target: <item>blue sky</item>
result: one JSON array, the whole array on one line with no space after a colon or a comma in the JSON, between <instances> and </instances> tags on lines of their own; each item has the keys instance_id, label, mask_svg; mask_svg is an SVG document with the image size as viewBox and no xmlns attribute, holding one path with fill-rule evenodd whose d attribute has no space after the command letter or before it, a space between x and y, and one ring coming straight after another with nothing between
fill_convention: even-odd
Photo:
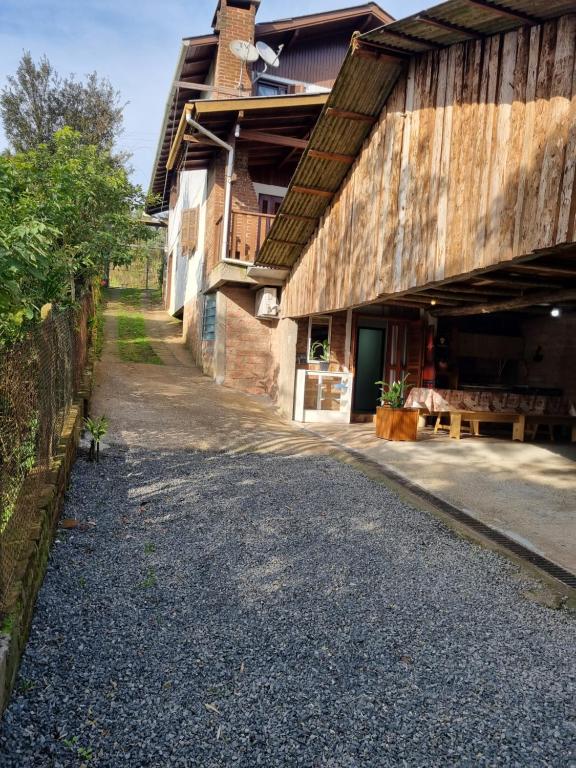
<instances>
[{"instance_id":1,"label":"blue sky","mask_svg":"<svg viewBox=\"0 0 576 768\"><path fill-rule=\"evenodd\" d=\"M35 60L45 53L61 75L75 73L80 77L95 69L102 76L107 76L128 103L125 112L124 133L119 142L119 148L133 153L134 180L147 188L165 104L182 37L208 33L217 0L67 0L0 0L0 86L4 85L6 75L14 72L23 51L30 50ZM257 19L263 21L360 4L352 0L291 0L288 6L285 0L262 0ZM420 0L381 0L380 5L398 19L434 3ZM7 145L0 131L0 149Z\"/></svg>"}]
</instances>

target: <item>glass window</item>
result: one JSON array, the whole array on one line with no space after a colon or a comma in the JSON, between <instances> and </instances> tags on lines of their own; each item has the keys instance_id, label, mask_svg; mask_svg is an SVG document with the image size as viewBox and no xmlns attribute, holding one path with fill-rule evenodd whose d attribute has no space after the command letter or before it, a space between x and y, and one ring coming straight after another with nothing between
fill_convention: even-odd
<instances>
[{"instance_id":1,"label":"glass window","mask_svg":"<svg viewBox=\"0 0 576 768\"><path fill-rule=\"evenodd\" d=\"M331 317L315 317L309 320L309 329L308 362L326 361L329 359L331 328Z\"/></svg>"},{"instance_id":2,"label":"glass window","mask_svg":"<svg viewBox=\"0 0 576 768\"><path fill-rule=\"evenodd\" d=\"M209 294L205 296L202 329L202 339L206 341L215 341L216 321L216 294Z\"/></svg>"},{"instance_id":3,"label":"glass window","mask_svg":"<svg viewBox=\"0 0 576 768\"><path fill-rule=\"evenodd\" d=\"M280 83L273 83L269 81L258 80L256 84L256 96L272 96L286 94L287 92L287 86Z\"/></svg>"}]
</instances>

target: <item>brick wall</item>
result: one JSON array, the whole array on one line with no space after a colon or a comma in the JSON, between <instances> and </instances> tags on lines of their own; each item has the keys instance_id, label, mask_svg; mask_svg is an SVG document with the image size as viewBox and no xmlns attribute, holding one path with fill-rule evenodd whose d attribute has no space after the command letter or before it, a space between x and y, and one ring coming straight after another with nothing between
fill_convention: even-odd
<instances>
[{"instance_id":1,"label":"brick wall","mask_svg":"<svg viewBox=\"0 0 576 768\"><path fill-rule=\"evenodd\" d=\"M214 73L214 84L223 86L227 88L237 88L240 79L241 63L230 51L229 44L234 40L244 40L254 43L255 5L251 3L238 3L241 7L233 7L237 3L230 4L230 0L221 0L215 29L219 34L219 42ZM242 87L248 96L251 91L250 64L243 64L242 69ZM213 98L218 98L224 96L216 90Z\"/></svg>"},{"instance_id":2,"label":"brick wall","mask_svg":"<svg viewBox=\"0 0 576 768\"><path fill-rule=\"evenodd\" d=\"M227 286L221 289L226 298L226 324L225 373L224 384L251 394L272 394L275 384L275 362L272 347L272 333L278 321L263 321L255 318L255 292L247 288Z\"/></svg>"}]
</instances>

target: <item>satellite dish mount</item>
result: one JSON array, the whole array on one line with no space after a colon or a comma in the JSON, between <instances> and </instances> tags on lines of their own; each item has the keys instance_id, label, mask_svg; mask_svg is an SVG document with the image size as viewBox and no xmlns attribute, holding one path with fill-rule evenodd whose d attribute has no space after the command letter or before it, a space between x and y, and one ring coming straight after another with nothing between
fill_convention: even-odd
<instances>
[{"instance_id":1,"label":"satellite dish mount","mask_svg":"<svg viewBox=\"0 0 576 768\"><path fill-rule=\"evenodd\" d=\"M240 40L234 40L229 45L230 50L234 56L240 60L240 72L239 76L238 89L242 91L242 85L243 69L246 62L253 62L258 60L260 54L258 49L248 41Z\"/></svg>"},{"instance_id":2,"label":"satellite dish mount","mask_svg":"<svg viewBox=\"0 0 576 768\"><path fill-rule=\"evenodd\" d=\"M263 41L257 41L256 46L257 52L260 58L264 61L265 65L264 68L260 74L264 74L269 66L276 68L279 66L279 58L285 44L280 44L276 52Z\"/></svg>"}]
</instances>

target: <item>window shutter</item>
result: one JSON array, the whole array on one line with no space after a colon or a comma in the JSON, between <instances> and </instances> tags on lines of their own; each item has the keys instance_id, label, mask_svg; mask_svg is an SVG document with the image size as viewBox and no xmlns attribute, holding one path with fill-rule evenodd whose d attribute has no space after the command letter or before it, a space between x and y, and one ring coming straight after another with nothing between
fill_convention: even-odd
<instances>
[{"instance_id":1,"label":"window shutter","mask_svg":"<svg viewBox=\"0 0 576 768\"><path fill-rule=\"evenodd\" d=\"M199 207L183 209L181 220L181 247L183 252L189 254L196 250L197 246L198 235Z\"/></svg>"}]
</instances>

